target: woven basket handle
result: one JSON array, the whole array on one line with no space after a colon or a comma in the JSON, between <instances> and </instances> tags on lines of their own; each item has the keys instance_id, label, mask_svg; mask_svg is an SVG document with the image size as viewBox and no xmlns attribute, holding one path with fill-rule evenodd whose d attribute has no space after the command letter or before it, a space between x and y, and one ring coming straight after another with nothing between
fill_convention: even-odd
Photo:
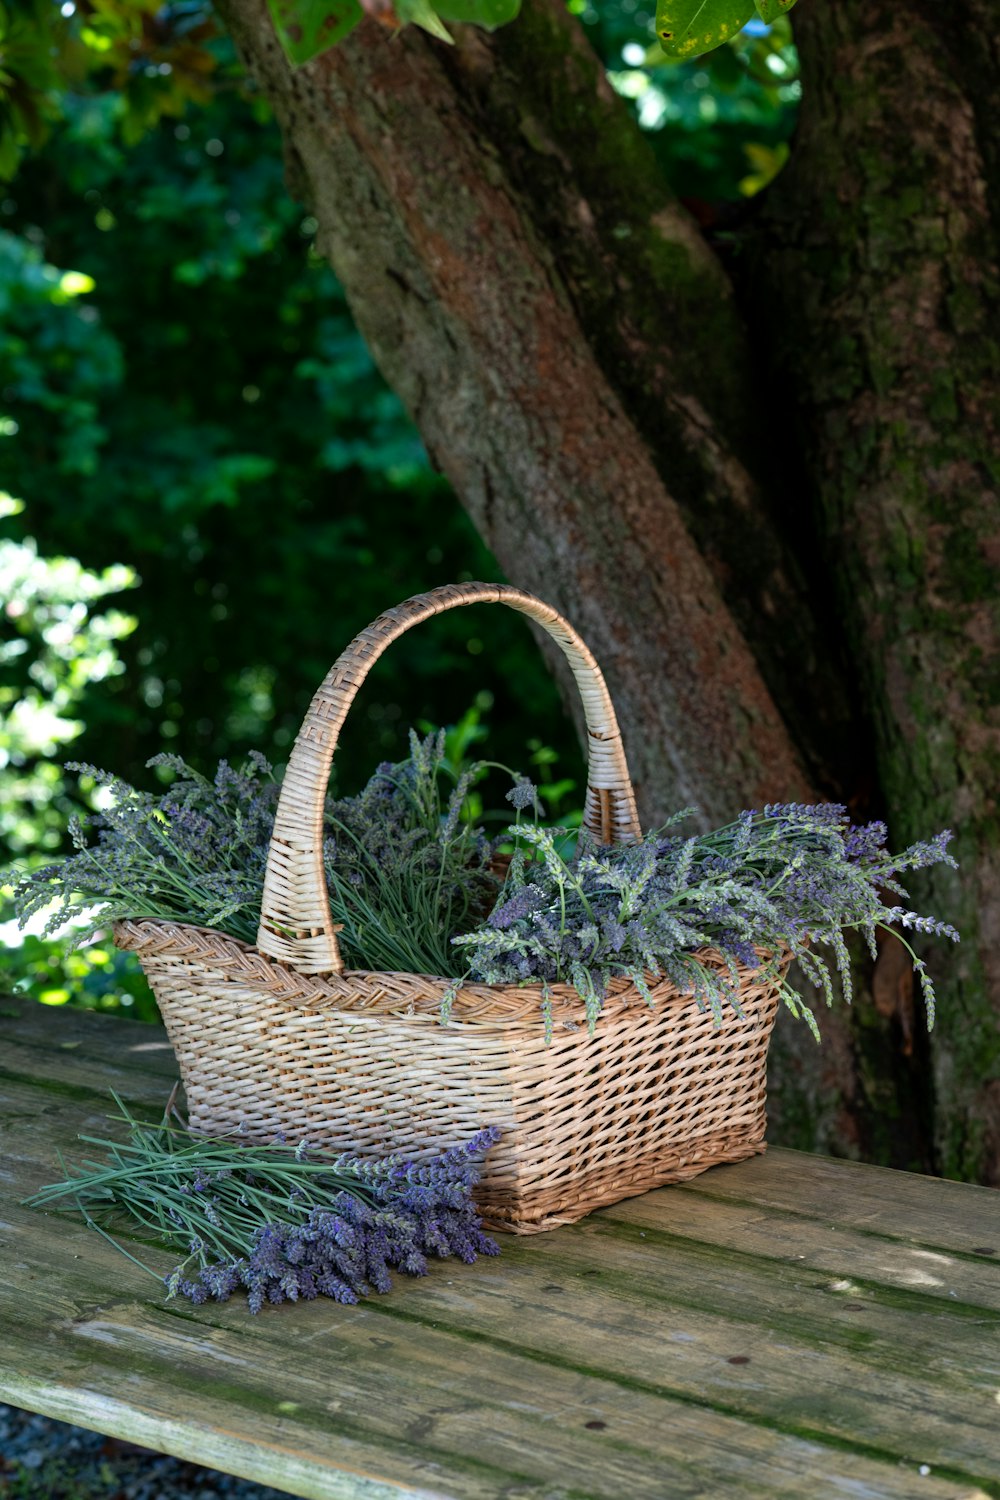
<instances>
[{"instance_id":1,"label":"woven basket handle","mask_svg":"<svg viewBox=\"0 0 1000 1500\"><path fill-rule=\"evenodd\" d=\"M451 608L477 603L503 603L532 618L550 634L566 655L581 693L588 735L588 783L583 824L603 843L631 843L641 838L634 798L616 717L602 674L586 645L559 613L531 595L506 585L472 583L441 587L413 597L382 614L345 649L315 695L296 740L281 789L268 856L257 949L307 974L343 971L329 904L323 860L324 809L332 758L349 709L368 672L389 645L412 626Z\"/></svg>"}]
</instances>

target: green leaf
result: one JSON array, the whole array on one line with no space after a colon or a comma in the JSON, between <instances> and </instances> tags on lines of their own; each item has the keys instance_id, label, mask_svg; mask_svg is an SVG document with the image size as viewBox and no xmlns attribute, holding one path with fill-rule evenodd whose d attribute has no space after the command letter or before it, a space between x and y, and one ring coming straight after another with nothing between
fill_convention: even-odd
<instances>
[{"instance_id":1,"label":"green leaf","mask_svg":"<svg viewBox=\"0 0 1000 1500\"><path fill-rule=\"evenodd\" d=\"M443 41L453 45L453 39L442 22L429 0L394 0L394 9L402 25L411 24L416 25Z\"/></svg>"},{"instance_id":2,"label":"green leaf","mask_svg":"<svg viewBox=\"0 0 1000 1500\"><path fill-rule=\"evenodd\" d=\"M432 0L434 10L442 20L457 23L471 23L491 31L514 20L521 9L521 0Z\"/></svg>"},{"instance_id":3,"label":"green leaf","mask_svg":"<svg viewBox=\"0 0 1000 1500\"><path fill-rule=\"evenodd\" d=\"M770 24L789 11L795 4L797 0L754 0L757 13L764 22Z\"/></svg>"},{"instance_id":4,"label":"green leaf","mask_svg":"<svg viewBox=\"0 0 1000 1500\"><path fill-rule=\"evenodd\" d=\"M289 62L295 67L302 66L341 41L362 20L363 10L357 0L268 0L268 7L278 36Z\"/></svg>"},{"instance_id":5,"label":"green leaf","mask_svg":"<svg viewBox=\"0 0 1000 1500\"><path fill-rule=\"evenodd\" d=\"M739 32L754 13L754 0L658 0L656 15L656 32L663 50L672 57L690 58L713 50Z\"/></svg>"}]
</instances>

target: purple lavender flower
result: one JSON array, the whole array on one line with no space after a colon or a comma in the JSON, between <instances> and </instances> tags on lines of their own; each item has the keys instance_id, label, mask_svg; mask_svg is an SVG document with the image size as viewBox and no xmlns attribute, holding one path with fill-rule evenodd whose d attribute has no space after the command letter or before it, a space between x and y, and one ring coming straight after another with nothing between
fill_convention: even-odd
<instances>
[{"instance_id":1,"label":"purple lavender flower","mask_svg":"<svg viewBox=\"0 0 1000 1500\"><path fill-rule=\"evenodd\" d=\"M849 828L844 839L844 854L847 859L860 863L879 857L883 851L888 835L888 830L884 822L876 821L868 824Z\"/></svg>"},{"instance_id":2,"label":"purple lavender flower","mask_svg":"<svg viewBox=\"0 0 1000 1500\"><path fill-rule=\"evenodd\" d=\"M544 903L543 893L536 886L524 886L507 900L495 907L488 920L490 926L502 930L507 929L527 917Z\"/></svg>"},{"instance_id":3,"label":"purple lavender flower","mask_svg":"<svg viewBox=\"0 0 1000 1500\"><path fill-rule=\"evenodd\" d=\"M684 839L660 829L637 846L601 848L582 838L576 860L563 860L550 829L508 830L529 847L511 867L506 887L485 925L455 939L469 959L472 978L491 984L566 983L576 986L593 1026L609 978L622 974L648 994L648 981L665 972L720 1022L727 1006L737 1010L740 969L761 969L767 953L799 955L804 974L831 1001L832 973L817 949L830 946L846 999L850 1000L850 964L843 933L856 929L870 945L879 926L937 937L957 939L954 929L938 919L886 904L885 892L906 897L897 875L930 864L951 863L948 832L892 856L882 822L853 828L842 804L769 804L760 812L745 812L729 827ZM814 1025L808 1009L776 970L775 976L788 1007ZM703 950L715 950L722 962L703 962Z\"/></svg>"},{"instance_id":4,"label":"purple lavender flower","mask_svg":"<svg viewBox=\"0 0 1000 1500\"><path fill-rule=\"evenodd\" d=\"M284 1205L289 1218L273 1217L258 1224L242 1254L234 1237L234 1252L214 1260L201 1237L190 1241L190 1257L200 1260L198 1272L188 1275L186 1261L166 1278L168 1296L185 1296L197 1305L211 1298L223 1302L239 1287L246 1289L251 1314L268 1304L326 1296L345 1303L392 1289L392 1269L411 1275L426 1275L429 1257L455 1257L467 1263L498 1252L497 1244L481 1228L473 1197L483 1155L500 1138L499 1128L486 1127L468 1140L444 1150L427 1162L413 1163L395 1157L373 1158L340 1157L330 1163L331 1181L354 1181L323 1198L321 1176L290 1190ZM224 1181L235 1180L234 1192L248 1175L239 1166L239 1153L253 1148L234 1147L233 1165ZM298 1150L280 1154L288 1170L305 1160ZM227 1225L223 1209L219 1221L223 1239Z\"/></svg>"},{"instance_id":5,"label":"purple lavender flower","mask_svg":"<svg viewBox=\"0 0 1000 1500\"><path fill-rule=\"evenodd\" d=\"M506 794L506 800L510 802L517 811L525 811L531 809L537 812L541 811L536 787L527 777L517 776L514 785Z\"/></svg>"},{"instance_id":6,"label":"purple lavender flower","mask_svg":"<svg viewBox=\"0 0 1000 1500\"><path fill-rule=\"evenodd\" d=\"M120 917L156 917L213 927L251 943L256 939L266 864L278 792L265 757L253 753L240 769L221 761L211 781L171 754L149 762L175 778L158 796L140 792L85 764L75 768L112 792L112 806L71 831L75 852L68 859L26 873L15 890L15 909L22 920L56 900L50 931L75 912L86 912L91 931ZM443 735L411 739L411 757L397 765L384 763L357 797L327 801L324 853L334 919L342 928L340 941L348 966L407 970L463 977L449 939L487 916L501 886L491 867L495 845L468 815L468 795L481 767L470 767L455 781L445 762ZM450 778L455 783L446 797L441 786Z\"/></svg>"}]
</instances>

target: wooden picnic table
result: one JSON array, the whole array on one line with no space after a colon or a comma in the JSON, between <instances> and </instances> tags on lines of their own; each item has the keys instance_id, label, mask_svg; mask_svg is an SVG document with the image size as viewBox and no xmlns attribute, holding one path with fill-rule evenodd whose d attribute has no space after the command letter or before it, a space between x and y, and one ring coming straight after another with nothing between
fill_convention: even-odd
<instances>
[{"instance_id":1,"label":"wooden picnic table","mask_svg":"<svg viewBox=\"0 0 1000 1500\"><path fill-rule=\"evenodd\" d=\"M0 1243L0 1399L317 1500L662 1500L726 1496L805 1500L961 1500L1000 1495L1000 1193L971 1186L781 1150L603 1210L578 1225L526 1239L504 1237L502 1256L468 1267L446 1260L423 1279L398 1278L393 1292L352 1307L326 1301L268 1309L252 1319L242 1297L201 1308L163 1300L159 1286L77 1219L20 1207L22 1198L59 1176L56 1149L72 1157L78 1131L106 1134L112 1087L147 1118L158 1119L176 1069L163 1031L135 1023L0 1000Z\"/></svg>"}]
</instances>

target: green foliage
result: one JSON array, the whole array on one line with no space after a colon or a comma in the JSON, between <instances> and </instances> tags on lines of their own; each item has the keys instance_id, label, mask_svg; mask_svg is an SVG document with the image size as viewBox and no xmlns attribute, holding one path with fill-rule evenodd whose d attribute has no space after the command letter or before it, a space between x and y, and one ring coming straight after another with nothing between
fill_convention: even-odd
<instances>
[{"instance_id":1,"label":"green foliage","mask_svg":"<svg viewBox=\"0 0 1000 1500\"><path fill-rule=\"evenodd\" d=\"M361 19L364 13L358 0L340 0L337 5L328 0L268 0L268 6L278 37L289 60L295 66L301 66L342 40Z\"/></svg>"},{"instance_id":2,"label":"green foliage","mask_svg":"<svg viewBox=\"0 0 1000 1500\"><path fill-rule=\"evenodd\" d=\"M518 16L521 6L521 0L437 0L435 8L439 16L445 21L459 23L472 23L491 31L509 23Z\"/></svg>"},{"instance_id":3,"label":"green foliage","mask_svg":"<svg viewBox=\"0 0 1000 1500\"><path fill-rule=\"evenodd\" d=\"M114 94L117 131L126 143L135 143L163 117L179 118L190 104L207 104L218 60L212 45L217 35L209 5L192 0L163 4L158 0L101 0L97 3L62 6L51 0L20 0L0 5L0 179L12 177L26 149L37 149L61 122L68 92L83 90L93 81Z\"/></svg>"},{"instance_id":4,"label":"green foliage","mask_svg":"<svg viewBox=\"0 0 1000 1500\"><path fill-rule=\"evenodd\" d=\"M146 1022L158 1022L160 1014L134 954L118 952L106 932L102 941L83 950L68 949L65 938L42 938L32 933L18 934L14 929L13 911L10 907L10 921L0 925L6 941L0 954L0 992L22 994L53 1008L68 1005L76 1009L111 1013Z\"/></svg>"},{"instance_id":5,"label":"green foliage","mask_svg":"<svg viewBox=\"0 0 1000 1500\"><path fill-rule=\"evenodd\" d=\"M182 741L189 761L205 769L255 748L283 761L312 693L347 640L387 606L437 582L500 574L452 495L431 469L400 403L385 387L351 322L333 274L310 250L315 224L286 197L277 131L253 103L227 90L188 124L160 126L131 151L123 151L107 99L81 98L67 104L66 123L3 206L20 256L0 258L1 292L21 310L0 338L4 472L25 498L25 513L1 523L18 542L34 535L42 555L67 552L95 571L123 561L143 578L129 600L138 625L121 649L126 672L85 693L81 753L136 783L148 758ZM400 750L403 725L424 720L440 723L481 692L493 696L498 759L520 759L525 735L510 682L522 678L540 736L578 765L573 737L526 626L508 611L482 609L445 615L394 648L366 685L337 754L341 785L360 784L377 758ZM56 306L59 271L42 284L41 223L49 256L93 281L93 289Z\"/></svg>"},{"instance_id":6,"label":"green foliage","mask_svg":"<svg viewBox=\"0 0 1000 1500\"><path fill-rule=\"evenodd\" d=\"M357 0L268 0L268 8L283 48L292 66L301 66L334 46L353 30L365 12ZM449 45L453 39L442 21L469 23L492 30L513 20L520 10L520 0L369 0L367 11L391 30L413 23Z\"/></svg>"},{"instance_id":7,"label":"green foliage","mask_svg":"<svg viewBox=\"0 0 1000 1500\"><path fill-rule=\"evenodd\" d=\"M25 147L38 145L44 137L53 106L46 103L59 85L60 48L52 45L58 11L49 0L32 0L26 6L0 5L0 178L9 178L17 168Z\"/></svg>"},{"instance_id":8,"label":"green foliage","mask_svg":"<svg viewBox=\"0 0 1000 1500\"><path fill-rule=\"evenodd\" d=\"M61 842L67 803L63 779L52 757L83 731L83 722L76 716L89 690L123 671L116 646L132 632L136 619L115 608L94 612L96 602L136 584L131 568L112 565L99 574L83 568L74 557L42 559L32 538L18 542L0 537L0 599L4 600L0 623L0 838L11 853L56 846ZM0 494L0 517L19 514L20 504Z\"/></svg>"},{"instance_id":9,"label":"green foliage","mask_svg":"<svg viewBox=\"0 0 1000 1500\"><path fill-rule=\"evenodd\" d=\"M611 85L630 102L672 187L709 230L726 217L726 205L765 188L786 160L799 97L798 65L789 21L783 18L770 27L755 18L737 36L705 57L686 61L666 57L654 37L652 16L628 9L628 0L601 0L599 10L585 9L582 16L608 66Z\"/></svg>"},{"instance_id":10,"label":"green foliage","mask_svg":"<svg viewBox=\"0 0 1000 1500\"><path fill-rule=\"evenodd\" d=\"M0 229L0 383L7 411L0 420L0 437L7 457L16 459L16 446L9 441L21 430L14 412L26 405L44 424L57 424L61 434L63 473L93 473L104 434L96 418L101 398L120 383L122 376L121 352L115 340L101 328L93 307L84 299L94 288L93 277L78 271L64 271L46 263L36 243Z\"/></svg>"},{"instance_id":11,"label":"green foliage","mask_svg":"<svg viewBox=\"0 0 1000 1500\"><path fill-rule=\"evenodd\" d=\"M738 33L754 13L753 0L657 0L656 19L656 32L664 51L671 57L688 58L712 51Z\"/></svg>"},{"instance_id":12,"label":"green foliage","mask_svg":"<svg viewBox=\"0 0 1000 1500\"><path fill-rule=\"evenodd\" d=\"M449 44L453 44L453 39L441 20L430 0L394 0L394 7L396 18L401 25L415 24L440 40Z\"/></svg>"},{"instance_id":13,"label":"green foliage","mask_svg":"<svg viewBox=\"0 0 1000 1500\"><path fill-rule=\"evenodd\" d=\"M771 24L794 7L798 0L753 0L757 13L765 23Z\"/></svg>"}]
</instances>

